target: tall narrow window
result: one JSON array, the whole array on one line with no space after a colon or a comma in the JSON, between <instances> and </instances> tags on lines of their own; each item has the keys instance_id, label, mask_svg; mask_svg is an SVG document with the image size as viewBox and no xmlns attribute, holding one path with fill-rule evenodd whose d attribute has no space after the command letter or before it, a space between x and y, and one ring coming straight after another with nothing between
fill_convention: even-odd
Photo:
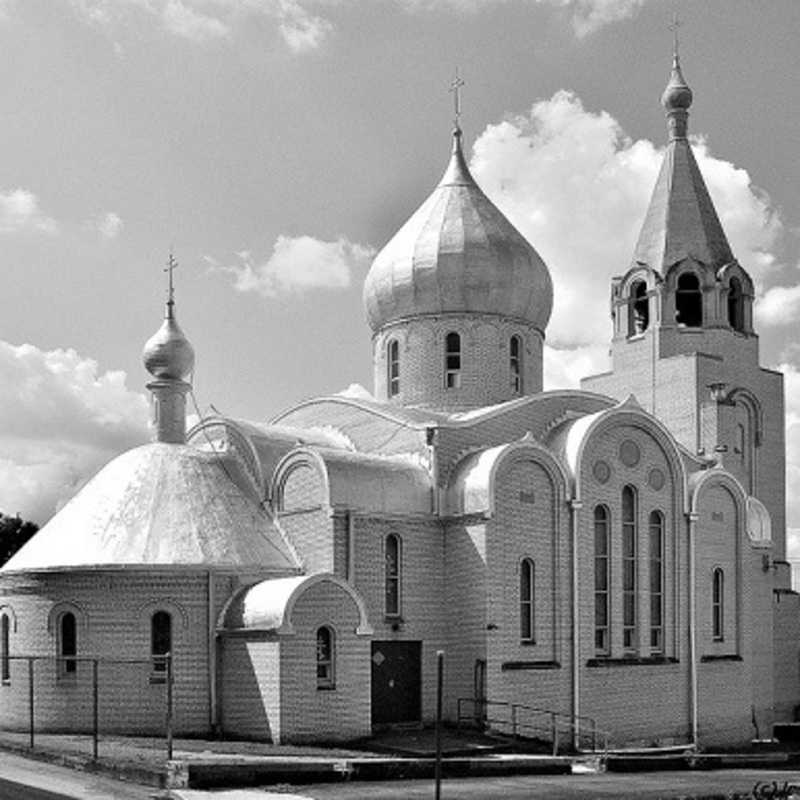
<instances>
[{"instance_id":1,"label":"tall narrow window","mask_svg":"<svg viewBox=\"0 0 800 800\"><path fill-rule=\"evenodd\" d=\"M535 643L535 563L529 558L523 558L520 567L520 637L523 642Z\"/></svg>"},{"instance_id":2,"label":"tall narrow window","mask_svg":"<svg viewBox=\"0 0 800 800\"><path fill-rule=\"evenodd\" d=\"M636 603L637 583L636 579L637 555L637 515L635 490L630 486L625 486L622 491L622 557L623 649L628 650L635 650L637 641L636 618Z\"/></svg>"},{"instance_id":3,"label":"tall narrow window","mask_svg":"<svg viewBox=\"0 0 800 800\"><path fill-rule=\"evenodd\" d=\"M10 620L8 614L2 614L0 617L0 681L6 683L10 681Z\"/></svg>"},{"instance_id":4,"label":"tall narrow window","mask_svg":"<svg viewBox=\"0 0 800 800\"><path fill-rule=\"evenodd\" d=\"M445 388L459 388L461 385L461 338L458 333L452 332L446 335L445 346Z\"/></svg>"},{"instance_id":5,"label":"tall narrow window","mask_svg":"<svg viewBox=\"0 0 800 800\"><path fill-rule=\"evenodd\" d=\"M316 641L316 655L317 689L331 689L335 687L335 637L331 627L323 626L317 630Z\"/></svg>"},{"instance_id":6,"label":"tall narrow window","mask_svg":"<svg viewBox=\"0 0 800 800\"><path fill-rule=\"evenodd\" d=\"M513 392L521 394L523 390L522 365L522 348L521 339L517 334L511 337L509 344L509 359L511 386Z\"/></svg>"},{"instance_id":7,"label":"tall narrow window","mask_svg":"<svg viewBox=\"0 0 800 800\"><path fill-rule=\"evenodd\" d=\"M391 397L396 396L400 390L399 361L399 344L397 339L391 339L388 345L387 352L387 363L388 373L387 377L388 395Z\"/></svg>"},{"instance_id":8,"label":"tall narrow window","mask_svg":"<svg viewBox=\"0 0 800 800\"><path fill-rule=\"evenodd\" d=\"M76 619L74 614L70 612L66 612L61 615L59 622L59 671L62 676L75 673L77 668L77 663L75 657L77 654L77 632Z\"/></svg>"},{"instance_id":9,"label":"tall narrow window","mask_svg":"<svg viewBox=\"0 0 800 800\"><path fill-rule=\"evenodd\" d=\"M650 647L652 653L662 653L664 648L664 517L660 511L652 511L649 518L649 549L650 571Z\"/></svg>"},{"instance_id":10,"label":"tall narrow window","mask_svg":"<svg viewBox=\"0 0 800 800\"><path fill-rule=\"evenodd\" d=\"M399 536L390 533L385 540L385 616L396 617L401 615L401 600L400 596L401 584L401 542Z\"/></svg>"},{"instance_id":11,"label":"tall narrow window","mask_svg":"<svg viewBox=\"0 0 800 800\"><path fill-rule=\"evenodd\" d=\"M735 330L741 332L744 330L744 301L741 283L738 278L732 277L729 284L728 297L728 317L730 326Z\"/></svg>"},{"instance_id":12,"label":"tall narrow window","mask_svg":"<svg viewBox=\"0 0 800 800\"><path fill-rule=\"evenodd\" d=\"M611 651L608 624L608 601L609 569L610 563L608 559L609 519L608 509L604 506L596 506L594 510L594 650L600 655L607 655Z\"/></svg>"},{"instance_id":13,"label":"tall narrow window","mask_svg":"<svg viewBox=\"0 0 800 800\"><path fill-rule=\"evenodd\" d=\"M694 273L688 272L681 275L678 279L676 297L676 321L681 325L688 327L701 327L703 323L703 299L699 279Z\"/></svg>"},{"instance_id":14,"label":"tall narrow window","mask_svg":"<svg viewBox=\"0 0 800 800\"><path fill-rule=\"evenodd\" d=\"M713 572L712 581L712 636L714 641L723 641L724 637L724 574L722 568L715 568Z\"/></svg>"},{"instance_id":15,"label":"tall narrow window","mask_svg":"<svg viewBox=\"0 0 800 800\"><path fill-rule=\"evenodd\" d=\"M640 280L633 283L630 290L629 313L629 335L634 335L642 333L649 327L649 300L647 294L647 287L645 282Z\"/></svg>"},{"instance_id":16,"label":"tall narrow window","mask_svg":"<svg viewBox=\"0 0 800 800\"><path fill-rule=\"evenodd\" d=\"M172 632L171 615L165 611L156 611L151 618L151 646L152 668L153 672L165 674L167 669L166 656L171 655L172 643Z\"/></svg>"}]
</instances>

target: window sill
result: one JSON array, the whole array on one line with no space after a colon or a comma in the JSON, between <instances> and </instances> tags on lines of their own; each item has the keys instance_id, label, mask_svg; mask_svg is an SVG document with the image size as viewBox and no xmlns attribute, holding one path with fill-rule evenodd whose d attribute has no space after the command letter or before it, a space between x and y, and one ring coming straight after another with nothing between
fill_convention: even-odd
<instances>
[{"instance_id":1,"label":"window sill","mask_svg":"<svg viewBox=\"0 0 800 800\"><path fill-rule=\"evenodd\" d=\"M641 657L633 656L620 657L598 657L587 660L586 666L590 668L636 666L668 665L680 663L678 659L673 657L657 656Z\"/></svg>"},{"instance_id":2,"label":"window sill","mask_svg":"<svg viewBox=\"0 0 800 800\"><path fill-rule=\"evenodd\" d=\"M531 647L536 645L536 643L535 639L524 639L520 640L520 646L525 647Z\"/></svg>"},{"instance_id":3,"label":"window sill","mask_svg":"<svg viewBox=\"0 0 800 800\"><path fill-rule=\"evenodd\" d=\"M501 671L539 670L561 669L560 662L554 661L539 661L533 660L531 661L513 661L503 662L501 666Z\"/></svg>"},{"instance_id":4,"label":"window sill","mask_svg":"<svg viewBox=\"0 0 800 800\"><path fill-rule=\"evenodd\" d=\"M10 678L8 679L4 679L0 682L0 686L10 686L11 682Z\"/></svg>"},{"instance_id":5,"label":"window sill","mask_svg":"<svg viewBox=\"0 0 800 800\"><path fill-rule=\"evenodd\" d=\"M702 663L709 663L723 661L738 662L742 662L743 658L737 654L722 654L718 655L712 654L710 655L705 655L701 656L700 661Z\"/></svg>"},{"instance_id":6,"label":"window sill","mask_svg":"<svg viewBox=\"0 0 800 800\"><path fill-rule=\"evenodd\" d=\"M336 690L336 686L334 685L318 685L317 687L317 691L334 691Z\"/></svg>"},{"instance_id":7,"label":"window sill","mask_svg":"<svg viewBox=\"0 0 800 800\"><path fill-rule=\"evenodd\" d=\"M157 685L166 684L167 680L166 674L151 674L149 677L149 683L152 685Z\"/></svg>"}]
</instances>

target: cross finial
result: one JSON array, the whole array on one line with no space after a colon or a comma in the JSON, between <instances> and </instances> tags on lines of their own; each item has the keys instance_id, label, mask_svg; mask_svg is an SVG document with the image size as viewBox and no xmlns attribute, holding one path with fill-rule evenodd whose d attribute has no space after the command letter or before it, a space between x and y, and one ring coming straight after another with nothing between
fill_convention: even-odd
<instances>
[{"instance_id":1,"label":"cross finial","mask_svg":"<svg viewBox=\"0 0 800 800\"><path fill-rule=\"evenodd\" d=\"M678 12L676 10L673 14L673 18L672 23L668 26L669 30L673 32L673 54L675 59L677 60L679 55L679 41L678 30L684 24L679 18Z\"/></svg>"},{"instance_id":2,"label":"cross finial","mask_svg":"<svg viewBox=\"0 0 800 800\"><path fill-rule=\"evenodd\" d=\"M454 94L454 125L457 130L460 130L461 102L461 95L460 90L465 84L464 80L459 75L458 67L456 69L454 78L450 85L449 91Z\"/></svg>"},{"instance_id":3,"label":"cross finial","mask_svg":"<svg viewBox=\"0 0 800 800\"><path fill-rule=\"evenodd\" d=\"M163 271L168 273L168 299L167 303L170 314L174 303L174 295L173 272L178 266L178 262L174 257L172 252L170 252L167 264Z\"/></svg>"}]
</instances>

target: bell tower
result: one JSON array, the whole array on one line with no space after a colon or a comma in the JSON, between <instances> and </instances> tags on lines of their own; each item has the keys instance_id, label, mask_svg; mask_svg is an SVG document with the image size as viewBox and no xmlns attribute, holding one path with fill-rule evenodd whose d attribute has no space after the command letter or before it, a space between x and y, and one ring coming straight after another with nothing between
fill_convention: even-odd
<instances>
[{"instance_id":1,"label":"bell tower","mask_svg":"<svg viewBox=\"0 0 800 800\"><path fill-rule=\"evenodd\" d=\"M584 379L581 387L622 399L633 393L642 406L668 426L675 438L692 453L720 464L737 477L747 493L760 499L771 513L775 558L784 558L785 456L783 421L783 375L759 366L758 337L753 327L753 282L734 256L687 138L689 109L694 96L682 73L676 42L670 78L661 99L667 117L668 141L663 161L628 271L612 280L611 293L612 339L610 372Z\"/></svg>"}]
</instances>

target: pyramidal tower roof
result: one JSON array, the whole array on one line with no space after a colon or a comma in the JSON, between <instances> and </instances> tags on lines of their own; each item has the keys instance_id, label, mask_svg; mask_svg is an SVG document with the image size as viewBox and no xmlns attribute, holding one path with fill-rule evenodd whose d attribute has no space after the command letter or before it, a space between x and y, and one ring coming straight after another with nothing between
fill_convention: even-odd
<instances>
[{"instance_id":1,"label":"pyramidal tower roof","mask_svg":"<svg viewBox=\"0 0 800 800\"><path fill-rule=\"evenodd\" d=\"M673 265L688 258L717 269L735 259L687 138L688 110L692 103L693 95L682 74L676 45L673 57L671 77L661 99L668 121L669 141L662 165L634 252L634 260L663 273Z\"/></svg>"}]
</instances>

